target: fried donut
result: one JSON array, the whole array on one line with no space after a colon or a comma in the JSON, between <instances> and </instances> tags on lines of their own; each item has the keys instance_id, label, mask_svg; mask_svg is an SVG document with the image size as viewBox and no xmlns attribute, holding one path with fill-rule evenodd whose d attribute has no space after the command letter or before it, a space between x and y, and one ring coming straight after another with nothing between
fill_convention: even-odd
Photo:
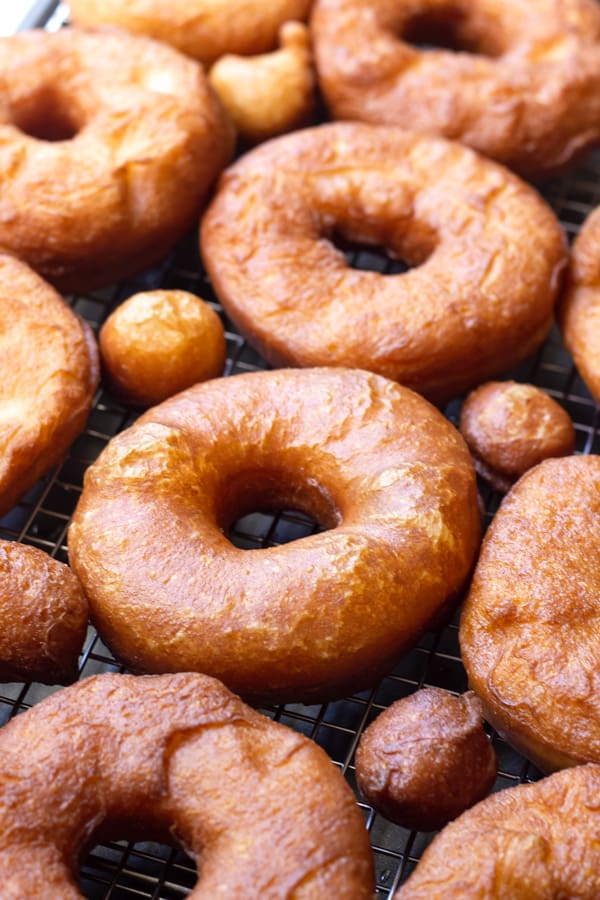
<instances>
[{"instance_id":1,"label":"fried donut","mask_svg":"<svg viewBox=\"0 0 600 900\"><path fill-rule=\"evenodd\" d=\"M0 865L3 875L3 900L55 898L78 900L77 865L79 855L97 838L157 839L171 844L175 838L200 863L198 883L189 895L190 900L226 898L319 900L328 895L353 900L370 900L374 889L371 854L366 828L350 789L324 752L307 738L253 711L212 678L188 673L177 675L139 677L115 674L98 675L56 693L8 723L0 732Z\"/></svg>"},{"instance_id":2,"label":"fried donut","mask_svg":"<svg viewBox=\"0 0 600 900\"><path fill-rule=\"evenodd\" d=\"M115 281L146 267L164 257L178 239L195 224L211 183L233 153L233 130L199 65L163 44L115 30L95 33L68 27L54 34L37 30L0 39L0 247L11 250L63 291L85 290Z\"/></svg>"},{"instance_id":3,"label":"fried donut","mask_svg":"<svg viewBox=\"0 0 600 900\"><path fill-rule=\"evenodd\" d=\"M306 19L312 0L198 0L171 0L167 7L162 0L128 0L127 4L119 0L68 0L72 19L80 25L95 26L110 24L165 41L208 66L225 53L245 55L259 54L275 49L279 27L286 21Z\"/></svg>"},{"instance_id":4,"label":"fried donut","mask_svg":"<svg viewBox=\"0 0 600 900\"><path fill-rule=\"evenodd\" d=\"M440 688L424 688L395 702L380 714L361 736L356 753L356 778L360 790L373 807L391 820L407 828L428 831L440 828L487 795L494 783L497 771L496 754L483 728L480 702L471 691L458 697Z\"/></svg>"},{"instance_id":5,"label":"fried donut","mask_svg":"<svg viewBox=\"0 0 600 900\"><path fill-rule=\"evenodd\" d=\"M470 685L483 702L485 718L515 747L544 771L585 762L600 762L600 648L597 623L600 603L600 569L596 562L600 554L600 456L575 456L545 461L525 474L504 500L487 533L460 620L460 646Z\"/></svg>"},{"instance_id":6,"label":"fried donut","mask_svg":"<svg viewBox=\"0 0 600 900\"><path fill-rule=\"evenodd\" d=\"M85 638L88 619L87 603L78 580L68 567L34 547L14 542L0 540L0 616L2 624L0 631L0 681L34 681L51 684L73 682L77 676L77 660Z\"/></svg>"},{"instance_id":7,"label":"fried donut","mask_svg":"<svg viewBox=\"0 0 600 900\"><path fill-rule=\"evenodd\" d=\"M311 23L315 56L320 85L335 118L399 125L461 141L533 180L540 180L564 168L600 139L600 11L595 0L530 0L526 3L510 0L326 0L316 0ZM461 51L422 49L409 43L435 43Z\"/></svg>"},{"instance_id":8,"label":"fried donut","mask_svg":"<svg viewBox=\"0 0 600 900\"><path fill-rule=\"evenodd\" d=\"M84 428L99 378L98 352L90 327L77 316L56 292L23 263L8 255L0 253L0 515L6 513L44 473L62 460L72 442Z\"/></svg>"},{"instance_id":9,"label":"fried donut","mask_svg":"<svg viewBox=\"0 0 600 900\"><path fill-rule=\"evenodd\" d=\"M573 244L567 287L558 309L558 319L566 346L570 352L580 373L596 402L600 404L600 208L596 208L587 219Z\"/></svg>"},{"instance_id":10,"label":"fried donut","mask_svg":"<svg viewBox=\"0 0 600 900\"><path fill-rule=\"evenodd\" d=\"M399 900L446 900L453 897L469 900L556 900L561 897L582 900L596 900L600 893L600 814L598 806L600 787L600 766L588 765L555 774L537 783L521 785L501 791L482 801L444 829L426 850L416 870L394 896Z\"/></svg>"},{"instance_id":11,"label":"fried donut","mask_svg":"<svg viewBox=\"0 0 600 900\"><path fill-rule=\"evenodd\" d=\"M256 148L226 171L202 224L201 246L204 262L220 300L240 330L272 365L312 366L325 365L361 367L401 382L440 403L517 364L541 343L552 323L553 305L565 259L564 237L553 213L531 188L508 172L460 145L391 128L338 122L279 137ZM417 268L398 276L351 269L332 241L337 233L352 241L381 245Z\"/></svg>"},{"instance_id":12,"label":"fried donut","mask_svg":"<svg viewBox=\"0 0 600 900\"><path fill-rule=\"evenodd\" d=\"M209 71L209 80L231 116L239 136L248 143L256 143L306 124L315 106L315 78L313 70L308 28L300 22L287 22L281 27L279 36L280 50L248 58L229 54L221 57Z\"/></svg>"},{"instance_id":13,"label":"fried donut","mask_svg":"<svg viewBox=\"0 0 600 900\"><path fill-rule=\"evenodd\" d=\"M479 387L466 398L461 410L459 427L472 453L476 469L496 490L506 492L522 474L546 458L570 455L575 448L575 431L571 419L565 410L545 392L536 386L509 381L501 382L489 382Z\"/></svg>"},{"instance_id":14,"label":"fried donut","mask_svg":"<svg viewBox=\"0 0 600 900\"><path fill-rule=\"evenodd\" d=\"M458 599L479 545L480 527L474 472L466 446L456 429L421 397L389 381L362 371L333 369L254 372L197 385L145 413L132 427L113 439L88 471L68 536L71 565L82 581L93 619L103 639L133 671L201 671L218 676L233 690L256 701L310 700L336 696L373 683L395 663L441 610ZM225 534L233 521L255 509L300 509L329 530L280 546L247 552L232 545Z\"/></svg>"},{"instance_id":15,"label":"fried donut","mask_svg":"<svg viewBox=\"0 0 600 900\"><path fill-rule=\"evenodd\" d=\"M103 368L112 389L128 403L144 406L153 405L194 384L222 374L226 356L226 345L223 325L218 315L209 305L194 294L178 290L156 290L135 294L118 307L104 323L99 334L99 344Z\"/></svg>"}]
</instances>

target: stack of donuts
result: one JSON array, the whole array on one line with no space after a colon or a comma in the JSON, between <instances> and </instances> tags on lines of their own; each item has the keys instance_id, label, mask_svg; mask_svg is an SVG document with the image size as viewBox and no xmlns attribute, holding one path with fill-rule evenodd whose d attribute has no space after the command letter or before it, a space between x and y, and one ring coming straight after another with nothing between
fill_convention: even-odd
<instances>
[{"instance_id":1,"label":"stack of donuts","mask_svg":"<svg viewBox=\"0 0 600 900\"><path fill-rule=\"evenodd\" d=\"M600 591L600 458L571 421L567 392L527 383L551 339L577 375L590 417L600 392L600 210L591 213L573 244L544 195L552 179L569 178L600 144L600 8L595 0L389 0L295 0L223 2L140 0L69 0L69 21L57 31L30 30L0 40L0 564L0 680L50 685L41 701L0 727L0 868L3 898L81 897L77 866L96 842L116 838L177 843L199 864L192 896L200 898L372 898L378 875L360 806L397 829L440 831L412 875L402 866L389 897L600 897L600 696L597 629ZM270 719L277 705L336 706L351 694L365 711L339 772L316 741ZM36 539L36 517L51 507L62 464L85 446L88 418L110 407L122 413L62 510L64 526L56 544ZM462 685L427 687L428 674L409 684L396 674L419 642L442 640L459 636ZM302 538L287 542L272 534L244 550L238 523L286 511L309 523ZM536 769L528 784L498 791L496 747L509 745ZM90 666L98 639L111 657Z\"/></svg>"}]
</instances>

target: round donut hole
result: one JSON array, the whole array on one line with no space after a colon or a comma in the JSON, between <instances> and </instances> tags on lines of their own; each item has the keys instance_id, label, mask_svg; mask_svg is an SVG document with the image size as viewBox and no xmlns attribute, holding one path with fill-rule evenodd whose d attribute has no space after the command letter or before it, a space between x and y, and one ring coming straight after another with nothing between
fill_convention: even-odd
<instances>
[{"instance_id":1,"label":"round donut hole","mask_svg":"<svg viewBox=\"0 0 600 900\"><path fill-rule=\"evenodd\" d=\"M37 140L48 142L60 142L73 139L80 132L81 124L74 113L54 90L41 90L36 95L12 110L12 120L14 125L25 134Z\"/></svg>"},{"instance_id":2,"label":"round donut hole","mask_svg":"<svg viewBox=\"0 0 600 900\"><path fill-rule=\"evenodd\" d=\"M326 237L333 246L344 254L348 266L353 269L363 271L375 271L383 275L399 275L422 263L410 263L405 259L392 255L384 245L357 241L347 237L339 230L335 230Z\"/></svg>"},{"instance_id":3,"label":"round donut hole","mask_svg":"<svg viewBox=\"0 0 600 900\"><path fill-rule=\"evenodd\" d=\"M175 865L177 869L177 882L191 892L196 885L198 878L197 865L177 844L140 841L136 843L115 838L102 843L92 844L81 857L78 873L78 888L83 896L89 900L99 900L106 897L106 884L107 872L114 879L118 890L124 891L151 890L150 886L155 884L164 891L167 869Z\"/></svg>"},{"instance_id":4,"label":"round donut hole","mask_svg":"<svg viewBox=\"0 0 600 900\"><path fill-rule=\"evenodd\" d=\"M422 50L447 50L495 58L501 55L503 50L498 39L497 29L491 21L486 24L490 27L482 29L482 21L475 25L472 14L454 3L449 3L445 6L432 10L418 11L403 24L399 36L403 41L417 46Z\"/></svg>"}]
</instances>

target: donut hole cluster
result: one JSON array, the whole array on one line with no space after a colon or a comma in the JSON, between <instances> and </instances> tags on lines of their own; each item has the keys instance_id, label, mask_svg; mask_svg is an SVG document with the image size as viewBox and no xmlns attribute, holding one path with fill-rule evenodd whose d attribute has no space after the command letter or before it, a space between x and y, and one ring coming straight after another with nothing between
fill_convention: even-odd
<instances>
[{"instance_id":1,"label":"donut hole cluster","mask_svg":"<svg viewBox=\"0 0 600 900\"><path fill-rule=\"evenodd\" d=\"M406 42L418 46L421 50L434 49L441 49L495 58L502 55L504 49L499 38L497 25L487 19L479 12L475 14L473 8L467 9L464 3L449 2L438 4L432 8L422 8L408 14L396 28L396 35Z\"/></svg>"}]
</instances>

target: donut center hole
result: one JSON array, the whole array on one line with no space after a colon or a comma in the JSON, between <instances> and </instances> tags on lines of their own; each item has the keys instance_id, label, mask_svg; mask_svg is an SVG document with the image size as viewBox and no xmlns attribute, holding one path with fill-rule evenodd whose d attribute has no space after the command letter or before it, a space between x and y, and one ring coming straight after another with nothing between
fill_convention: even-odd
<instances>
[{"instance_id":1,"label":"donut center hole","mask_svg":"<svg viewBox=\"0 0 600 900\"><path fill-rule=\"evenodd\" d=\"M383 275L398 275L420 266L431 256L437 244L437 235L424 223L411 222L408 226L397 226L385 234L385 228L379 228L372 224L372 228L367 231L349 219L344 222L339 222L325 234L326 239L339 251L344 254L347 265L355 270L373 271Z\"/></svg>"},{"instance_id":2,"label":"donut center hole","mask_svg":"<svg viewBox=\"0 0 600 900\"><path fill-rule=\"evenodd\" d=\"M176 882L179 897L192 890L198 881L197 869L193 860L181 850L170 845L144 841L133 843L123 840L112 840L92 846L84 855L79 865L79 889L84 897L90 900L106 896L106 884L110 881L119 895L144 896L165 896L165 881Z\"/></svg>"},{"instance_id":3,"label":"donut center hole","mask_svg":"<svg viewBox=\"0 0 600 900\"><path fill-rule=\"evenodd\" d=\"M336 248L344 254L348 266L353 269L364 271L374 271L384 275L392 275L401 274L414 267L405 259L394 256L384 245L353 240L347 237L340 231L336 231L327 238Z\"/></svg>"},{"instance_id":4,"label":"donut center hole","mask_svg":"<svg viewBox=\"0 0 600 900\"><path fill-rule=\"evenodd\" d=\"M68 106L59 93L52 89L41 88L34 96L22 100L17 107L12 110L12 118L14 125L27 135L38 140L48 142L60 142L73 139L82 128L74 109Z\"/></svg>"},{"instance_id":5,"label":"donut center hole","mask_svg":"<svg viewBox=\"0 0 600 900\"><path fill-rule=\"evenodd\" d=\"M472 14L458 5L448 4L447 6L432 10L422 10L415 13L400 27L400 36L403 41L417 46L422 50L443 50L487 56L493 58L500 56L503 51L498 42L497 29L493 23L478 21Z\"/></svg>"}]
</instances>

